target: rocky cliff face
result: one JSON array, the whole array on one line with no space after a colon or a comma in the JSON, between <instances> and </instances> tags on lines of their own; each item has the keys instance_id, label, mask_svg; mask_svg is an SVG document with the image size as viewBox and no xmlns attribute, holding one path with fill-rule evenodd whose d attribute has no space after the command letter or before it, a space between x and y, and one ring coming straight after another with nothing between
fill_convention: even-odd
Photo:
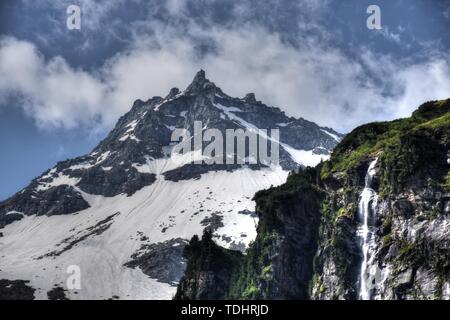
<instances>
[{"instance_id":1,"label":"rocky cliff face","mask_svg":"<svg viewBox=\"0 0 450 320\"><path fill-rule=\"evenodd\" d=\"M324 204L323 221L325 232L321 238L320 250L317 256L316 273L317 277L313 285L312 298L335 299L361 298L361 291L367 291L367 299L428 299L449 298L448 291L450 272L450 230L449 226L450 184L449 173L450 163L448 155L450 147L450 100L425 103L410 118L387 123L380 123L363 126L348 135L336 149L330 161L319 167L329 198ZM375 158L374 179L371 185L374 191L368 213L368 224L371 240L369 245L366 270L360 270L363 257L360 249L362 240L358 233L362 226L361 193L365 183L364 179L369 165ZM360 287L365 282L365 288Z\"/></svg>"},{"instance_id":2,"label":"rocky cliff face","mask_svg":"<svg viewBox=\"0 0 450 320\"><path fill-rule=\"evenodd\" d=\"M258 193L255 197L257 203L256 211L260 218L257 238L248 250L239 270L231 275L227 294L222 298L317 299L450 299L450 100L425 103L410 118L390 122L369 124L355 129L334 150L330 160L317 166L289 176L287 184Z\"/></svg>"},{"instance_id":3,"label":"rocky cliff face","mask_svg":"<svg viewBox=\"0 0 450 320\"><path fill-rule=\"evenodd\" d=\"M200 242L198 236L194 236L184 250L184 256L190 262L185 271L185 276L178 285L178 289L174 299L181 300L187 300L191 299L204 300L219 299L227 294L230 277L236 270L239 266L239 264L242 259L242 254L238 251L227 250L216 245L213 240L211 231L206 228Z\"/></svg>"},{"instance_id":4,"label":"rocky cliff face","mask_svg":"<svg viewBox=\"0 0 450 320\"><path fill-rule=\"evenodd\" d=\"M230 286L229 297L236 299L305 299L309 296L308 279L312 278L313 270L312 260L317 249L318 233L320 218L320 203L325 193L313 186L317 178L315 171L308 168L300 174L294 174L288 177L287 183L277 188L259 192L255 195L256 211L261 219L257 229L258 235L255 241L248 250L246 258L240 270L234 275Z\"/></svg>"}]
</instances>

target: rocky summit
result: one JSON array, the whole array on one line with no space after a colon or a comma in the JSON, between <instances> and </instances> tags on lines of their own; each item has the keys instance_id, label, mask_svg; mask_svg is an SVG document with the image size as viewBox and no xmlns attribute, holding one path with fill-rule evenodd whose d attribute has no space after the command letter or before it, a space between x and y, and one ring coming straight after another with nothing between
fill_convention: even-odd
<instances>
[{"instance_id":1,"label":"rocky summit","mask_svg":"<svg viewBox=\"0 0 450 320\"><path fill-rule=\"evenodd\" d=\"M62 297L72 299L139 299L170 299L175 293L177 284L184 273L186 266L183 249L193 235L201 235L204 229L211 230L213 242L225 248L244 252L256 235L257 218L253 196L259 190L282 184L291 170L313 166L326 159L343 136L333 130L303 119L290 117L279 109L265 105L252 94L239 98L230 97L206 77L205 71L199 71L192 82L184 91L174 88L164 97L153 97L145 101L136 100L130 111L119 119L114 129L90 154L60 162L35 179L24 189L0 204L0 298L16 297L42 299ZM260 130L279 129L279 165L237 163L233 164L219 164L193 163L196 153L174 159L172 151L176 143L171 139L174 131L181 128L194 133L196 123L202 123L202 130L215 129L222 133L229 129L240 129L255 132L261 137ZM75 287L68 288L68 278L78 276ZM233 151L223 154L225 158L239 156ZM273 137L261 136L265 140L273 142Z\"/></svg>"}]
</instances>

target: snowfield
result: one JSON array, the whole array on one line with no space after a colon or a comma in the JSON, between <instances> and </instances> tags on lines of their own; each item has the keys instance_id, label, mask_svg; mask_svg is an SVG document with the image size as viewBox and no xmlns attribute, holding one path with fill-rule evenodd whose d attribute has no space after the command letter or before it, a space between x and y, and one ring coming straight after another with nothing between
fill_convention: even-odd
<instances>
[{"instance_id":1,"label":"snowfield","mask_svg":"<svg viewBox=\"0 0 450 320\"><path fill-rule=\"evenodd\" d=\"M140 190L130 197L120 195L113 197L93 196L80 191L91 207L75 214L55 216L28 216L7 226L2 231L5 236L0 238L0 269L2 278L12 280L17 279L30 280L29 285L36 289L36 299L47 299L47 292L55 285L65 288L68 277L67 268L72 265L79 266L81 271L81 290L67 290L66 295L71 299L107 299L116 296L122 299L171 299L176 291L176 287L149 277L138 268L133 269L123 265L145 244L162 242L175 238L189 239L195 234L201 234L205 226L201 221L215 213L221 215L223 226L215 230L216 240L221 246L229 247L239 245L247 246L256 236L256 219L253 215L238 213L245 210L254 211L255 203L251 200L256 191L283 183L287 176L287 172L280 169L268 169L256 171L245 168L231 172L220 171L203 174L200 179L174 182L165 180L161 174L166 166L159 160L155 162L150 161L148 171L157 173L157 181L151 185ZM76 243L69 247L70 242Z\"/></svg>"}]
</instances>

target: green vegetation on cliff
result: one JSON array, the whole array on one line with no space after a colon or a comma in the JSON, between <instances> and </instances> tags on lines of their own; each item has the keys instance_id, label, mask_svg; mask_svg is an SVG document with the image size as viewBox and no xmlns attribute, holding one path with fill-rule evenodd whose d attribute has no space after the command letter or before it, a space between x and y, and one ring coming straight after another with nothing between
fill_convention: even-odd
<instances>
[{"instance_id":1,"label":"green vegetation on cliff","mask_svg":"<svg viewBox=\"0 0 450 320\"><path fill-rule=\"evenodd\" d=\"M430 178L441 183L446 190L450 191L449 173L446 169L446 150L449 150L450 136L450 99L445 100L428 102L422 105L413 113L412 117L389 122L380 122L368 124L358 127L345 137L342 141L334 150L330 160L321 165L320 174L322 179L327 179L340 172L347 174L353 169L372 158L379 157L381 167L386 169L382 172L380 184L382 196L392 192L396 193L406 186L411 178L421 179ZM429 177L421 176L417 177L415 173L423 173Z\"/></svg>"},{"instance_id":2,"label":"green vegetation on cliff","mask_svg":"<svg viewBox=\"0 0 450 320\"><path fill-rule=\"evenodd\" d=\"M255 240L251 245L240 269L233 275L230 288L229 298L234 299L308 299L309 281L312 275L312 258L317 248L318 226L320 219L320 209L319 204L325 193L318 186L318 176L315 169L308 168L298 173L291 173L285 184L258 192L254 198L257 204L256 210L260 218L260 222L257 229L258 234ZM297 266L300 271L295 270Z\"/></svg>"},{"instance_id":3,"label":"green vegetation on cliff","mask_svg":"<svg viewBox=\"0 0 450 320\"><path fill-rule=\"evenodd\" d=\"M328 196L324 200L322 222L320 227L321 243L321 250L315 258L315 273L313 287L314 298L341 299L355 299L357 292L357 269L360 259L357 249L358 239L354 237L357 226L357 206L368 164L373 158L378 158L375 186L384 205L383 213L376 218L379 226L380 255L378 259L392 265L393 278L408 269L413 276L419 268L427 268L443 282L449 277L450 254L445 251L445 243L422 238L412 241L406 238L404 230L410 225L414 225L443 218L446 211L445 198L439 199L450 191L448 153L450 149L450 100L426 102L414 112L411 117L390 122L381 122L364 125L350 132L334 150L330 160L318 166L323 183L327 185ZM397 298L403 297L413 284L413 280L406 277L408 283L400 284L393 282L386 285L394 287L401 287ZM338 282L328 286L323 284L324 279L323 274L328 272L331 264Z\"/></svg>"}]
</instances>

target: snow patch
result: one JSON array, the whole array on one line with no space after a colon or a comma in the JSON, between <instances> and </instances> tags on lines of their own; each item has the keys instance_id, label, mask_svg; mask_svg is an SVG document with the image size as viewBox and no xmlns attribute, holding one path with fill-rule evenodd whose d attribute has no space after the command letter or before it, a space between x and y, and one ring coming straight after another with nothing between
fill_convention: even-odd
<instances>
[{"instance_id":1,"label":"snow patch","mask_svg":"<svg viewBox=\"0 0 450 320\"><path fill-rule=\"evenodd\" d=\"M151 170L149 165L147 164L141 165L143 164L132 164L132 168L133 167L140 173L151 173Z\"/></svg>"},{"instance_id":2,"label":"snow patch","mask_svg":"<svg viewBox=\"0 0 450 320\"><path fill-rule=\"evenodd\" d=\"M176 127L171 125L166 125L165 123L165 127L171 131L173 131L177 128Z\"/></svg>"},{"instance_id":3,"label":"snow patch","mask_svg":"<svg viewBox=\"0 0 450 320\"><path fill-rule=\"evenodd\" d=\"M330 157L327 155L320 155L314 154L312 150L299 150L272 138L263 133L261 130L254 125L246 121L232 113L234 111L239 109L231 107L226 107L217 102L216 107L217 107L225 112L225 113L229 118L238 122L250 131L251 131L260 135L264 138L268 140L273 141L280 144L290 155L293 160L300 165L309 166L313 167L320 163L321 160L326 160Z\"/></svg>"},{"instance_id":4,"label":"snow patch","mask_svg":"<svg viewBox=\"0 0 450 320\"><path fill-rule=\"evenodd\" d=\"M88 162L85 162L80 164L74 165L73 165L70 167L68 169L73 171L83 169L88 169L94 166Z\"/></svg>"},{"instance_id":5,"label":"snow patch","mask_svg":"<svg viewBox=\"0 0 450 320\"><path fill-rule=\"evenodd\" d=\"M53 174L56 173L57 169L56 167L54 168L53 168L45 175L41 177L41 179L45 179L52 178Z\"/></svg>"},{"instance_id":6,"label":"snow patch","mask_svg":"<svg viewBox=\"0 0 450 320\"><path fill-rule=\"evenodd\" d=\"M53 187L56 187L61 185L65 185L74 186L81 180L80 178L76 178L65 175L62 173L58 173L60 174L56 177L50 182L40 182L36 190L39 191L44 191L49 189Z\"/></svg>"},{"instance_id":7,"label":"snow patch","mask_svg":"<svg viewBox=\"0 0 450 320\"><path fill-rule=\"evenodd\" d=\"M140 142L141 140L137 138L134 134L126 134L120 138L119 141L125 141L129 139L133 140L137 142Z\"/></svg>"},{"instance_id":8,"label":"snow patch","mask_svg":"<svg viewBox=\"0 0 450 320\"><path fill-rule=\"evenodd\" d=\"M320 130L328 135L334 139L335 141L340 142L341 140L341 138L335 134L332 133L324 129L320 129Z\"/></svg>"},{"instance_id":9,"label":"snow patch","mask_svg":"<svg viewBox=\"0 0 450 320\"><path fill-rule=\"evenodd\" d=\"M133 120L133 121L126 125L125 128L128 128L126 132L125 132L126 134L131 132L134 131L138 123L138 120Z\"/></svg>"},{"instance_id":10,"label":"snow patch","mask_svg":"<svg viewBox=\"0 0 450 320\"><path fill-rule=\"evenodd\" d=\"M283 148L289 153L292 159L296 162L305 166L315 167L316 165L320 163L320 161L324 161L328 160L330 156L328 155L321 155L315 154L314 155L313 150L301 150L295 149L286 144L282 144Z\"/></svg>"},{"instance_id":11,"label":"snow patch","mask_svg":"<svg viewBox=\"0 0 450 320\"><path fill-rule=\"evenodd\" d=\"M15 211L10 211L5 214L6 215L18 214L23 216L25 215L21 212Z\"/></svg>"},{"instance_id":12,"label":"snow patch","mask_svg":"<svg viewBox=\"0 0 450 320\"><path fill-rule=\"evenodd\" d=\"M159 111L161 106L162 106L167 103L173 101L177 99L183 95L184 95L184 92L181 92L174 96L169 99L165 99L163 100L152 109L155 111Z\"/></svg>"},{"instance_id":13,"label":"snow patch","mask_svg":"<svg viewBox=\"0 0 450 320\"><path fill-rule=\"evenodd\" d=\"M107 151L103 153L97 158L95 163L94 166L99 164L105 161L111 154L111 152L109 151Z\"/></svg>"}]
</instances>

